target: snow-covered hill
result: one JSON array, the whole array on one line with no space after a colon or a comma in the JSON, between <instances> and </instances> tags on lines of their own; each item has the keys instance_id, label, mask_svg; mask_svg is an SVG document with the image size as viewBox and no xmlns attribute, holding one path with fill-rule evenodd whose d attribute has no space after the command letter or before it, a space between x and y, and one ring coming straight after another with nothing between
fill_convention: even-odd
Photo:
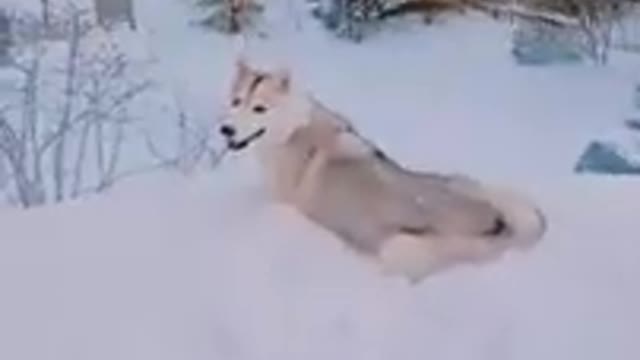
<instances>
[{"instance_id":1,"label":"snow-covered hill","mask_svg":"<svg viewBox=\"0 0 640 360\"><path fill-rule=\"evenodd\" d=\"M637 241L637 204L630 200L640 196L640 189L635 181L591 179L553 179L531 186L552 221L546 241L530 254L513 254L497 263L482 267L463 267L412 287L399 279L382 277L371 267L351 256L335 239L286 209L269 207L262 199L254 181L238 181L239 171L229 168L216 174L188 180L176 177L154 177L125 184L109 196L80 203L13 214L2 214L0 252L1 300L0 357L10 359L324 359L328 358L349 359L537 359L542 358L624 359L638 355L636 335L640 329Z\"/></svg>"},{"instance_id":2,"label":"snow-covered hill","mask_svg":"<svg viewBox=\"0 0 640 360\"><path fill-rule=\"evenodd\" d=\"M384 277L349 253L334 238L287 209L266 203L253 164L242 156L226 158L218 169L187 177L161 173L127 180L109 193L82 201L21 212L0 211L0 360L121 360L394 359L534 360L545 359L632 359L640 356L636 335L640 332L640 262L636 223L640 209L640 180L579 176L570 173L585 143L626 116L632 86L640 77L638 59L617 54L609 67L516 68L508 57L506 26L471 19L440 27L396 30L361 45L342 44L305 22L302 33L295 34L282 25L278 38L259 46L264 52L289 60L297 77L324 102L350 116L360 129L407 166L440 171L462 171L483 179L507 184L533 196L549 217L550 231L539 246L527 254L513 254L484 267L462 267L411 287L401 279ZM183 2L172 0L138 0L143 37L162 66L163 81L177 87L188 113L203 121L216 119L233 60L233 42L187 26L189 12Z\"/></svg>"}]
</instances>

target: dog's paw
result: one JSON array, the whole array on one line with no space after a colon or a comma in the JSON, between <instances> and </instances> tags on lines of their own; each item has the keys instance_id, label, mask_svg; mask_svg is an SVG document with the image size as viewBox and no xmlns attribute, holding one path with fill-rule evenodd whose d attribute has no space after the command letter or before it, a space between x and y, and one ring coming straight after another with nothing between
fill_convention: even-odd
<instances>
[{"instance_id":1,"label":"dog's paw","mask_svg":"<svg viewBox=\"0 0 640 360\"><path fill-rule=\"evenodd\" d=\"M383 274L389 276L401 276L407 278L410 283L416 284L437 270L439 266L437 258L432 250L424 240L416 237L404 235L399 235L390 239L384 244L379 253L378 258Z\"/></svg>"}]
</instances>

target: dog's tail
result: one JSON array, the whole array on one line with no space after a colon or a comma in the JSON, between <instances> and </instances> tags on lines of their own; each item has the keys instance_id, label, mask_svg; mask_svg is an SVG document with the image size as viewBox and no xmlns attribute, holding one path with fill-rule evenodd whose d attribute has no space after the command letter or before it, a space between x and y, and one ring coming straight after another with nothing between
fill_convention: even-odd
<instances>
[{"instance_id":1,"label":"dog's tail","mask_svg":"<svg viewBox=\"0 0 640 360\"><path fill-rule=\"evenodd\" d=\"M536 243L543 237L547 230L548 226L546 218L541 209L537 206L529 199L522 194L503 187L479 183L468 179L460 179L456 186L461 191L472 197L489 202L502 214L505 227L505 231L501 232L500 236L509 238L519 247L527 249Z\"/></svg>"},{"instance_id":2,"label":"dog's tail","mask_svg":"<svg viewBox=\"0 0 640 360\"><path fill-rule=\"evenodd\" d=\"M507 227L506 235L513 240L519 247L528 248L532 246L542 238L546 232L548 226L546 218L540 208L533 204L533 202L522 195L505 189L486 187L485 191L487 196L487 200L502 213Z\"/></svg>"},{"instance_id":3,"label":"dog's tail","mask_svg":"<svg viewBox=\"0 0 640 360\"><path fill-rule=\"evenodd\" d=\"M526 250L534 246L547 231L547 222L543 213L533 202L522 195L503 187L483 184L461 176L455 176L449 181L454 190L472 198L490 203L502 214L503 228L498 233L490 235L459 237L443 237L433 234L428 234L423 236L399 235L389 240L381 250L379 257L385 274L400 274L406 276L412 283L416 283L426 276L440 271L461 262L481 263L495 258L508 249L515 248Z\"/></svg>"}]
</instances>

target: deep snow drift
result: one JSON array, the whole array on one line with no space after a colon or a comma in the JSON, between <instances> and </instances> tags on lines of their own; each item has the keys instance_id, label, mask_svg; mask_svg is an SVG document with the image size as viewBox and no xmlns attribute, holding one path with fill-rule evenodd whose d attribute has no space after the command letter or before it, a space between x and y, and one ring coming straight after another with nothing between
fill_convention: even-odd
<instances>
[{"instance_id":1,"label":"deep snow drift","mask_svg":"<svg viewBox=\"0 0 640 360\"><path fill-rule=\"evenodd\" d=\"M253 181L239 181L237 171L225 167L214 175L188 180L172 176L141 179L125 185L107 197L76 204L2 216L3 239L0 246L0 281L3 289L0 332L2 358L21 359L322 359L329 358L368 359L422 359L428 356L441 359L629 358L638 354L635 334L640 330L640 315L636 309L640 296L636 276L640 269L635 235L637 206L627 200L640 196L636 181L590 179L560 179L538 184L537 197L553 222L546 240L532 253L511 255L494 264L481 267L463 267L411 287L401 279L381 277L373 268L351 256L334 238L285 209L267 206Z\"/></svg>"},{"instance_id":2,"label":"deep snow drift","mask_svg":"<svg viewBox=\"0 0 640 360\"><path fill-rule=\"evenodd\" d=\"M405 165L440 171L464 171L482 179L507 184L531 195L549 216L549 232L541 244L528 254L513 253L496 263L481 267L461 267L412 287L399 278L386 278L345 250L336 239L288 210L266 203L254 165L244 156L230 156L215 170L185 178L177 175L157 174L126 181L104 197L26 212L0 212L0 360L203 359L467 359L508 360L571 359L630 359L639 357L640 293L637 223L640 182L633 179L572 176L572 166L588 140L627 115L627 98L640 73L632 60L617 56L610 67L516 68L508 57L506 27L477 20L426 29L398 30L359 46L340 43L306 23L302 34L284 34L267 46L289 60L299 77L322 101L350 116L360 129ZM212 121L219 111L233 60L230 41L189 28L184 5L172 0L138 1L143 30L167 77L179 87L187 109L202 121Z\"/></svg>"}]
</instances>

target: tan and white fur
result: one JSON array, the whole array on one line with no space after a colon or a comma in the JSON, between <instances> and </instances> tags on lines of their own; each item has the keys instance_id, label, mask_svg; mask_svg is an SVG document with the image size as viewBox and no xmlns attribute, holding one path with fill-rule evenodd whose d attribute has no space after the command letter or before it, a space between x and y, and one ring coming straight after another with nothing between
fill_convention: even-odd
<instances>
[{"instance_id":1,"label":"tan and white fur","mask_svg":"<svg viewBox=\"0 0 640 360\"><path fill-rule=\"evenodd\" d=\"M263 169L266 183L274 201L292 206L309 219L333 233L351 249L380 265L384 273L403 275L415 282L429 275L457 264L485 262L496 258L511 248L527 249L539 240L546 230L545 219L537 207L524 197L511 191L481 183L465 176L419 172L405 168L389 158L373 144L358 133L347 119L321 104L311 96L295 91L289 71L264 71L253 68L241 59L237 62L226 121L220 129L232 149L256 152Z\"/></svg>"}]
</instances>

